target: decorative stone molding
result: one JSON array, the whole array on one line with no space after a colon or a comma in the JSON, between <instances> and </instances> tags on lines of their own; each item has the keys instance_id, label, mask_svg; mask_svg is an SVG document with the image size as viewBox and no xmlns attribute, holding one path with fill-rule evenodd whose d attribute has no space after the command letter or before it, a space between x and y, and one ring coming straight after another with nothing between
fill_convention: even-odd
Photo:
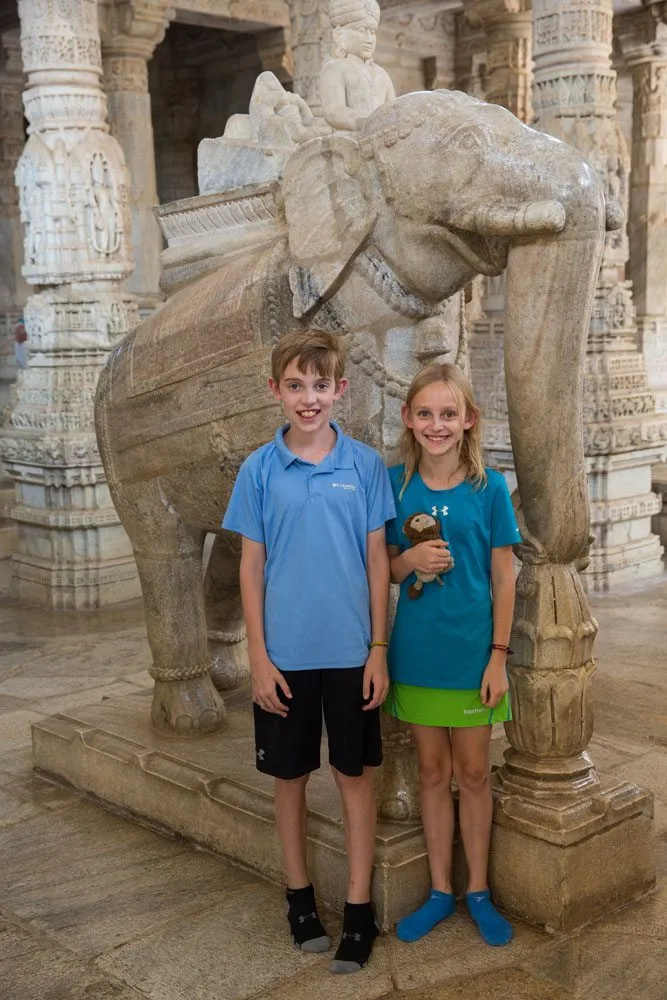
<instances>
[{"instance_id":1,"label":"decorative stone molding","mask_svg":"<svg viewBox=\"0 0 667 1000\"><path fill-rule=\"evenodd\" d=\"M21 42L28 78L24 101L30 136L16 168L21 217L25 227L25 277L43 289L28 299L24 312L31 364L19 373L0 438L0 454L16 487L16 501L10 514L20 525L18 550L14 558L13 592L20 598L54 607L93 607L138 596L139 588L131 548L111 502L98 451L93 421L93 399L99 373L111 349L136 326L138 318L136 298L120 290L120 283L132 270L128 200L129 181L122 152L106 123L106 99L100 88L101 66L96 0L20 0Z\"/></svg>"},{"instance_id":2,"label":"decorative stone molding","mask_svg":"<svg viewBox=\"0 0 667 1000\"><path fill-rule=\"evenodd\" d=\"M291 29L294 69L294 91L305 99L315 115L321 115L321 103L319 87L320 74L323 64L333 56L333 40L329 17L329 0L290 0Z\"/></svg>"}]
</instances>

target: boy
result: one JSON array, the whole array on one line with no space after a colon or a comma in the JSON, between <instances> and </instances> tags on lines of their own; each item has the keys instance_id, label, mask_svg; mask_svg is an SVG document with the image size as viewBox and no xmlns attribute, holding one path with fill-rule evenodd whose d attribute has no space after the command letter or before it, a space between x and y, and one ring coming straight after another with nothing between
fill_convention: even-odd
<instances>
[{"instance_id":1,"label":"boy","mask_svg":"<svg viewBox=\"0 0 667 1000\"><path fill-rule=\"evenodd\" d=\"M321 952L332 946L320 921L306 866L306 786L311 772L319 767L323 712L326 723L330 764L342 800L349 871L342 937L330 970L336 973L356 972L368 962L378 929L370 901L376 815L372 770L382 762L379 708L387 693L386 637L389 576L384 524L396 515L387 471L376 451L346 436L330 418L332 406L345 392L344 353L337 339L329 334L310 331L284 337L273 350L270 391L281 401L287 422L272 441L249 456L240 470L222 526L242 535L241 593L247 629L253 693L257 768L275 778L275 813L287 877L288 918L294 945L308 952Z\"/></svg>"}]
</instances>

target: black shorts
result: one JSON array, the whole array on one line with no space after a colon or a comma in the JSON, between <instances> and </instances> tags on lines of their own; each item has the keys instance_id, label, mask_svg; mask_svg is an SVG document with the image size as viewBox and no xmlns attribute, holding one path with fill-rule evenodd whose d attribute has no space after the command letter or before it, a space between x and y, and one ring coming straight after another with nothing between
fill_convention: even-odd
<instances>
[{"instance_id":1,"label":"black shorts","mask_svg":"<svg viewBox=\"0 0 667 1000\"><path fill-rule=\"evenodd\" d=\"M327 730L330 764L344 775L358 778L363 772L364 766L379 766L382 762L382 747L379 709L363 711L363 667L337 669L312 669L282 672L292 693L292 699L286 698L278 687L278 694L290 710L285 718L254 705L256 764L258 771L283 779L296 779L319 768L323 715Z\"/></svg>"}]
</instances>

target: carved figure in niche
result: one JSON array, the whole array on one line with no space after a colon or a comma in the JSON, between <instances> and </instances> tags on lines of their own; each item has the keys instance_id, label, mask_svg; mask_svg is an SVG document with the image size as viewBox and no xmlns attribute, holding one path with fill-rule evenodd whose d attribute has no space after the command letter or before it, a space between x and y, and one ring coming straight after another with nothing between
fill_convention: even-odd
<instances>
[{"instance_id":1,"label":"carved figure in niche","mask_svg":"<svg viewBox=\"0 0 667 1000\"><path fill-rule=\"evenodd\" d=\"M338 57L325 64L321 72L320 87L323 116L334 129L356 131L374 110L395 99L394 87L388 73L372 61L376 45L376 34L380 19L380 9L376 0L330 0L330 18Z\"/></svg>"},{"instance_id":2,"label":"carved figure in niche","mask_svg":"<svg viewBox=\"0 0 667 1000\"><path fill-rule=\"evenodd\" d=\"M105 256L112 255L118 251L120 244L120 233L118 225L118 203L116 189L109 163L101 153L95 152L91 158L86 202L89 239L96 253Z\"/></svg>"},{"instance_id":3,"label":"carved figure in niche","mask_svg":"<svg viewBox=\"0 0 667 1000\"><path fill-rule=\"evenodd\" d=\"M601 182L579 152L557 139L531 129L506 110L451 91L410 93L371 113L358 134L337 132L300 145L287 162L281 190L287 229L270 243L223 258L219 267L182 288L113 352L99 380L95 409L100 450L115 507L132 542L141 577L156 684L151 712L156 728L194 735L218 729L224 722L224 705L216 690L234 686L248 665L238 583L239 552L220 525L238 465L251 451L271 439L281 418L277 407L263 402L272 341L291 331L312 328L343 334L352 342L347 434L374 443L373 426L387 404L391 374L383 366L385 335L412 350L418 325L479 274L495 276L507 269L507 306L504 332L509 422L526 525L549 563L559 565L564 580L588 543L589 518L582 434L582 380L590 313L604 243L606 208ZM216 535L205 588L200 578L205 531Z\"/></svg>"},{"instance_id":4,"label":"carved figure in niche","mask_svg":"<svg viewBox=\"0 0 667 1000\"><path fill-rule=\"evenodd\" d=\"M285 90L276 76L271 71L265 71L258 76L254 86L250 102L248 115L237 114L230 117L224 131L224 138L245 141L267 147L291 147L315 136L329 131L323 120L315 118L305 101L298 95Z\"/></svg>"}]
</instances>

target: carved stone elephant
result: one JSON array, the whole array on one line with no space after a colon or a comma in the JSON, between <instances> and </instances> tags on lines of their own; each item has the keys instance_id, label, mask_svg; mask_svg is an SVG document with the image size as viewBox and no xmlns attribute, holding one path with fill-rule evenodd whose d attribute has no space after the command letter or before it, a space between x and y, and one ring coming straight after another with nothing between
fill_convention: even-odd
<instances>
[{"instance_id":1,"label":"carved stone elephant","mask_svg":"<svg viewBox=\"0 0 667 1000\"><path fill-rule=\"evenodd\" d=\"M551 562L572 563L587 545L589 523L582 434L582 371L589 317L605 233L605 203L600 183L580 154L560 141L529 128L504 109L451 91L408 94L372 113L359 133L315 138L301 145L288 162L280 193L285 220L284 237L227 258L220 267L182 289L117 348L102 373L95 402L98 439L112 497L134 548L142 584L155 681L151 719L158 728L197 735L220 727L225 709L210 675L212 659L217 687L233 686L247 661L238 586L238 544L219 527L239 463L273 434L281 416L266 388L271 344L284 333L308 326L345 334L351 345L351 384L344 420L349 432L380 448L389 447L397 423L400 392L414 369L422 343L447 337L442 305L478 274L497 275L508 268L505 348L509 416L525 524ZM202 578L202 549L206 531L217 535L205 582ZM441 355L456 358L458 344L443 342Z\"/></svg>"}]
</instances>

